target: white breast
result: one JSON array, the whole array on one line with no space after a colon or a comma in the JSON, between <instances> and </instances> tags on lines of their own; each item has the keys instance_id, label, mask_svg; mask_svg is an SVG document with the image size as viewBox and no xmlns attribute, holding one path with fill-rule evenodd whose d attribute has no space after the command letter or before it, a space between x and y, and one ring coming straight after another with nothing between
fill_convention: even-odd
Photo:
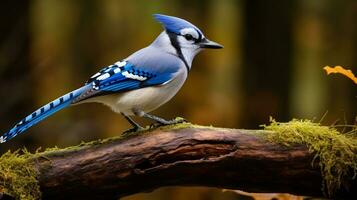
<instances>
[{"instance_id":1,"label":"white breast","mask_svg":"<svg viewBox=\"0 0 357 200\"><path fill-rule=\"evenodd\" d=\"M146 112L146 113L151 112L170 100L179 90L181 88L187 77L186 69L183 66L176 74L174 79L162 85L143 88L131 91L103 96L101 96L91 99L91 102L97 102L102 103L110 107L114 112L123 113L127 115L134 115L133 110L140 110Z\"/></svg>"}]
</instances>

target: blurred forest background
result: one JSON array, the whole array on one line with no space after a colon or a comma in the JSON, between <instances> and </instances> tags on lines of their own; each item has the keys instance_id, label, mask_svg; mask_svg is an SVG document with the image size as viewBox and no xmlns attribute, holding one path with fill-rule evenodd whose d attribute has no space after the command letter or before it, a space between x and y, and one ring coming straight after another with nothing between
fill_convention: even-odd
<instances>
[{"instance_id":1,"label":"blurred forest background","mask_svg":"<svg viewBox=\"0 0 357 200\"><path fill-rule=\"evenodd\" d=\"M68 92L79 87L93 74L102 68L126 57L135 51L151 43L162 30L162 26L153 20L152 14L157 13L172 15L184 18L201 28L207 37L224 45L225 49L203 51L195 60L189 78L179 93L168 103L153 113L166 118L183 117L194 123L235 128L259 128L260 124L268 123L270 115L280 121L286 121L295 118L319 119L328 111L323 123L328 125L337 120L350 124L354 123L357 112L357 88L352 81L340 75L327 76L322 69L325 65L341 65L357 73L357 0L301 0L297 1L289 0L266 1L262 0L207 0L203 1L187 0L140 0L136 1L98 0L32 0L14 1L6 0L0 2L0 131L5 132L21 119L39 107ZM39 147L68 146L91 140L119 135L123 131L130 127L126 120L106 107L98 104L87 104L73 107L62 111L42 122L22 135L0 147L0 153L25 146L32 151ZM171 187L158 190L150 194L141 194L126 198L127 200L156 199L218 199L225 200L238 198L236 194L215 189L201 188L196 189ZM142 124L149 122L138 119Z\"/></svg>"}]
</instances>

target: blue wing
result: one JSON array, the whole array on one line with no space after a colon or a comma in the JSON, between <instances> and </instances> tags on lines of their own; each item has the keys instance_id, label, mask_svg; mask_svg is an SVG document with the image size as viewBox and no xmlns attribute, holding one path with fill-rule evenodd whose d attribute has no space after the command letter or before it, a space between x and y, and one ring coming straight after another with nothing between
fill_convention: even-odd
<instances>
[{"instance_id":1,"label":"blue wing","mask_svg":"<svg viewBox=\"0 0 357 200\"><path fill-rule=\"evenodd\" d=\"M164 84L166 82L171 80L175 74L176 70L169 70L163 71L159 73L151 71L147 68L140 66L135 66L127 61L122 61L108 67L104 68L94 75L88 80L86 84L92 86L92 89L85 92L73 102L76 103L84 100L90 98L109 94L114 93L118 93L138 89L146 87Z\"/></svg>"}]
</instances>

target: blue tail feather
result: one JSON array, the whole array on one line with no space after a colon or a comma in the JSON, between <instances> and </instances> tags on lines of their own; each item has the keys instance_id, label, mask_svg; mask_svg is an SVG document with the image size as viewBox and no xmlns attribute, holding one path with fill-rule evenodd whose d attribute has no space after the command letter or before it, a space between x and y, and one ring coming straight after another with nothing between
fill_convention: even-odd
<instances>
[{"instance_id":1,"label":"blue tail feather","mask_svg":"<svg viewBox=\"0 0 357 200\"><path fill-rule=\"evenodd\" d=\"M22 133L32 126L58 111L70 105L74 99L81 95L84 91L88 89L88 85L87 85L64 95L47 104L33 112L33 113L24 118L11 129L0 137L0 143L3 143L9 140Z\"/></svg>"}]
</instances>

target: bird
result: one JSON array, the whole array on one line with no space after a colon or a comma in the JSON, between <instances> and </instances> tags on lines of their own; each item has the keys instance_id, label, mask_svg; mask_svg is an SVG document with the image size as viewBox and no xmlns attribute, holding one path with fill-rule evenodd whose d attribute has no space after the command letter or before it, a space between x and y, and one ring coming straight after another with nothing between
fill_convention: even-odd
<instances>
[{"instance_id":1,"label":"bird","mask_svg":"<svg viewBox=\"0 0 357 200\"><path fill-rule=\"evenodd\" d=\"M150 45L135 52L124 59L118 61L102 69L89 78L82 87L66 94L43 106L24 118L8 131L0 137L0 143L6 142L18 135L24 132L29 128L60 110L67 107L84 103L101 103L111 108L114 112L119 113L132 125L131 131L143 130L143 127L133 120L131 116L137 116L149 119L160 125L168 125L182 122L182 119L167 120L149 113L158 108L167 102L180 90L188 76L195 56L204 49L218 49L223 48L223 46L206 38L201 30L191 23L183 19L177 17L161 14L154 14L153 17L162 25L164 29Z\"/></svg>"}]
</instances>

